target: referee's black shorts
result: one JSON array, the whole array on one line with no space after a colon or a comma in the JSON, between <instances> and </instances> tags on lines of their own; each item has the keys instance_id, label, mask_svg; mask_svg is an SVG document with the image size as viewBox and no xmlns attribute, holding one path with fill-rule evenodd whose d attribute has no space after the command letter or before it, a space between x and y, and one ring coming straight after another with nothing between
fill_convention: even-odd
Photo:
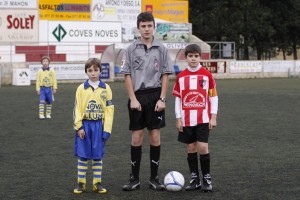
<instances>
[{"instance_id":1,"label":"referee's black shorts","mask_svg":"<svg viewBox=\"0 0 300 200\"><path fill-rule=\"evenodd\" d=\"M130 105L130 98L128 101L128 107L130 123L129 124L129 130L133 131L136 130L141 130L145 128L149 129L147 130L159 129L165 126L165 112L164 110L160 112L156 112L155 109L156 104L160 97L161 89L162 88L154 88L152 89L140 90L136 92L135 93L137 99L141 105L143 111L131 110Z\"/></svg>"}]
</instances>

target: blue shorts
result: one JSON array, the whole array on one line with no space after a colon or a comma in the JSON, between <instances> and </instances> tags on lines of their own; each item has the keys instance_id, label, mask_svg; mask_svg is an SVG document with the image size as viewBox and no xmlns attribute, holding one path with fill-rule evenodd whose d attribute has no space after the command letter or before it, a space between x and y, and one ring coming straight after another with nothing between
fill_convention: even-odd
<instances>
[{"instance_id":1,"label":"blue shorts","mask_svg":"<svg viewBox=\"0 0 300 200\"><path fill-rule=\"evenodd\" d=\"M51 87L41 87L40 90L40 101L43 100L41 101L45 101L49 104L51 104L53 102L52 89Z\"/></svg>"},{"instance_id":2,"label":"blue shorts","mask_svg":"<svg viewBox=\"0 0 300 200\"><path fill-rule=\"evenodd\" d=\"M103 125L102 120L83 120L83 128L85 132L85 136L82 140L78 135L76 131L75 135L74 150L75 156L88 159L100 159L102 160L104 153L104 148L105 144L102 138L103 132Z\"/></svg>"}]
</instances>

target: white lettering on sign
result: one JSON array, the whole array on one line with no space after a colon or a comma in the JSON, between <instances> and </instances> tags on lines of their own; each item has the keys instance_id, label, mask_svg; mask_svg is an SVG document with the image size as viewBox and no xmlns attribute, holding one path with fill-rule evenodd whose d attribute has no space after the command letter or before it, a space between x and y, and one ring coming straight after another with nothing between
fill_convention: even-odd
<instances>
[{"instance_id":1,"label":"white lettering on sign","mask_svg":"<svg viewBox=\"0 0 300 200\"><path fill-rule=\"evenodd\" d=\"M184 49L185 48L187 44L185 43L163 43L166 48L171 49Z\"/></svg>"},{"instance_id":2,"label":"white lettering on sign","mask_svg":"<svg viewBox=\"0 0 300 200\"><path fill-rule=\"evenodd\" d=\"M9 24L8 24L7 28L10 29L14 28L15 29L33 29L33 23L35 16L33 15L29 15L29 17L22 18L20 17L21 18L15 17L15 19L12 15L8 15L7 18Z\"/></svg>"}]
</instances>

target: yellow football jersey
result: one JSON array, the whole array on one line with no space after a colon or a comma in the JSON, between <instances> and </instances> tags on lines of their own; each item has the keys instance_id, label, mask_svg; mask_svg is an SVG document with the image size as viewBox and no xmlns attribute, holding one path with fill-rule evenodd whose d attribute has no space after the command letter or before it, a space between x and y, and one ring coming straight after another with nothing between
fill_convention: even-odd
<instances>
[{"instance_id":1,"label":"yellow football jersey","mask_svg":"<svg viewBox=\"0 0 300 200\"><path fill-rule=\"evenodd\" d=\"M57 84L56 75L55 71L51 68L46 68L48 69L42 68L41 70L40 68L37 74L36 87L36 91L40 91L40 87L51 87L56 90L57 88Z\"/></svg>"},{"instance_id":2,"label":"yellow football jersey","mask_svg":"<svg viewBox=\"0 0 300 200\"><path fill-rule=\"evenodd\" d=\"M114 115L114 106L112 102L112 93L111 89L109 85L101 81L96 89L95 89L89 84L87 80L78 87L76 92L76 96L73 115L74 119L74 129L79 130L83 125L82 120L102 120L104 125L104 132L111 133Z\"/></svg>"}]
</instances>

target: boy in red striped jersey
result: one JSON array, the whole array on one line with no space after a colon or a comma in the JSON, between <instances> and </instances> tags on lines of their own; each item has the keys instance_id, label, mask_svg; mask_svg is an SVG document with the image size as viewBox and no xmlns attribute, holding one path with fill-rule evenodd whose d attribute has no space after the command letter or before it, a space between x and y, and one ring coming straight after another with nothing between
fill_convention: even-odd
<instances>
[{"instance_id":1,"label":"boy in red striped jersey","mask_svg":"<svg viewBox=\"0 0 300 200\"><path fill-rule=\"evenodd\" d=\"M196 44L191 44L185 47L185 55L188 66L185 70L178 74L173 90L173 94L175 98L176 127L179 132L178 137L178 141L187 144L187 150L188 154L187 159L191 175L191 180L189 184L185 189L187 191L191 191L201 189L206 192L212 191L210 168L210 156L208 148L209 131L216 125L216 121L218 108L218 99L215 80L210 72L200 65L201 56L201 48ZM201 171L203 176L201 185L200 177L198 167L198 152L200 155L200 161Z\"/></svg>"}]
</instances>

